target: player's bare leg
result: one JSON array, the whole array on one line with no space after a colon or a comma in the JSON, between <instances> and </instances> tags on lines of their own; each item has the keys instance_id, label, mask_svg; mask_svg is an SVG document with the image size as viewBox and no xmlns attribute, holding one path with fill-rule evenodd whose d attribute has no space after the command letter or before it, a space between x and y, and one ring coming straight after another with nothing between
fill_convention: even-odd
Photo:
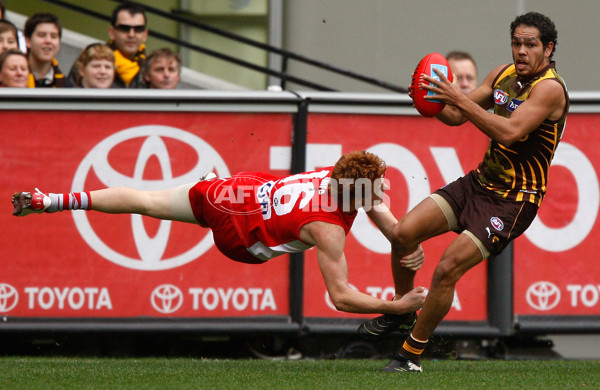
<instances>
[{"instance_id":1,"label":"player's bare leg","mask_svg":"<svg viewBox=\"0 0 600 390\"><path fill-rule=\"evenodd\" d=\"M433 199L427 198L393 226L391 235L392 249L392 271L395 287L395 299L399 299L414 287L414 278L417 270L421 266L415 267L411 266L412 262L406 260L415 255L415 251L421 250L419 243L429 238L448 231L448 225L447 218ZM378 338L396 331L411 331L417 319L416 313L408 313L403 315L392 315L386 314L364 322L358 329L358 333L365 338ZM425 225L421 224L421 220L436 221Z\"/></svg>"},{"instance_id":2,"label":"player's bare leg","mask_svg":"<svg viewBox=\"0 0 600 390\"><path fill-rule=\"evenodd\" d=\"M105 213L118 214L124 213L139 214L165 220L172 220L184 222L197 223L192 211L188 195L189 191L193 184L188 184L178 187L164 190L150 191L142 191L124 187L109 188L90 192L92 203L91 209Z\"/></svg>"},{"instance_id":3,"label":"player's bare leg","mask_svg":"<svg viewBox=\"0 0 600 390\"><path fill-rule=\"evenodd\" d=\"M419 319L412 333L414 337L420 340L427 340L451 308L454 296L455 285L458 281L469 269L478 264L483 260L482 254L478 246L474 243L472 238L464 233L458 236L445 251L433 275L431 285Z\"/></svg>"},{"instance_id":4,"label":"player's bare leg","mask_svg":"<svg viewBox=\"0 0 600 390\"><path fill-rule=\"evenodd\" d=\"M454 296L455 285L458 281L468 270L482 261L485 255L480 248L469 234L461 233L451 244L444 253L434 272L429 292L414 328L401 349L394 357L381 371L391 372L422 371L420 364L420 357L424 350L431 335L450 310Z\"/></svg>"},{"instance_id":5,"label":"player's bare leg","mask_svg":"<svg viewBox=\"0 0 600 390\"><path fill-rule=\"evenodd\" d=\"M152 191L145 191L122 187L109 188L88 192L80 192L61 194L45 194L38 190L34 192L19 192L14 194L12 198L13 208L13 215L24 216L32 213L53 212L67 210L93 210L113 214L139 214L161 219L193 223L197 223L189 201L189 190L195 184L188 184L171 189Z\"/></svg>"}]
</instances>

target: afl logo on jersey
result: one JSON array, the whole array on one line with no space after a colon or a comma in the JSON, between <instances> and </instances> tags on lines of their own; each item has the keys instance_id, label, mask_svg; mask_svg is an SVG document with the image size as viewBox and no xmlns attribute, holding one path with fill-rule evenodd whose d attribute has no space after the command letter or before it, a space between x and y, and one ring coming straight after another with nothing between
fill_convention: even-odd
<instances>
[{"instance_id":1,"label":"afl logo on jersey","mask_svg":"<svg viewBox=\"0 0 600 390\"><path fill-rule=\"evenodd\" d=\"M503 91L499 89L495 89L497 90L494 90L494 101L496 105L503 105L508 101L508 97L506 93Z\"/></svg>"},{"instance_id":2,"label":"afl logo on jersey","mask_svg":"<svg viewBox=\"0 0 600 390\"><path fill-rule=\"evenodd\" d=\"M504 223L503 222L500 218L496 217L492 217L490 220L492 227L498 231L502 231L504 227Z\"/></svg>"}]
</instances>

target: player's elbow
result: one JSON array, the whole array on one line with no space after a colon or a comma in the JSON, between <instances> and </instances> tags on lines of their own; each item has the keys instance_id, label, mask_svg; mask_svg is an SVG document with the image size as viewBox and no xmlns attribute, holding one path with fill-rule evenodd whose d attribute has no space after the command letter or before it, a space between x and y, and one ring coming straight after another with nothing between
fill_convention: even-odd
<instances>
[{"instance_id":1,"label":"player's elbow","mask_svg":"<svg viewBox=\"0 0 600 390\"><path fill-rule=\"evenodd\" d=\"M336 299L332 298L332 302L336 310L345 312L348 311L348 307L343 300Z\"/></svg>"},{"instance_id":2,"label":"player's elbow","mask_svg":"<svg viewBox=\"0 0 600 390\"><path fill-rule=\"evenodd\" d=\"M491 133L491 137L497 142L504 147L508 148L515 143L525 138L533 129L525 128L520 123L516 122L510 122L508 127L503 126L494 128Z\"/></svg>"},{"instance_id":3,"label":"player's elbow","mask_svg":"<svg viewBox=\"0 0 600 390\"><path fill-rule=\"evenodd\" d=\"M521 137L517 135L507 134L496 138L496 141L502 146L506 148L508 148L513 144L518 141Z\"/></svg>"},{"instance_id":4,"label":"player's elbow","mask_svg":"<svg viewBox=\"0 0 600 390\"><path fill-rule=\"evenodd\" d=\"M348 301L344 296L344 294L330 294L330 297L333 304L336 309L336 310L344 312L351 312L350 307L351 309L351 306Z\"/></svg>"}]
</instances>

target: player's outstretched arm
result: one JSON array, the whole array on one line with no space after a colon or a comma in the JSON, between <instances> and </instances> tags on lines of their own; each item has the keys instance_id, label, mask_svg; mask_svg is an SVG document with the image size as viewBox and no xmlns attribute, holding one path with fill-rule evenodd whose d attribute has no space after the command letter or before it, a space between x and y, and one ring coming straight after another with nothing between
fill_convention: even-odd
<instances>
[{"instance_id":1,"label":"player's outstretched arm","mask_svg":"<svg viewBox=\"0 0 600 390\"><path fill-rule=\"evenodd\" d=\"M345 244L345 231L339 226L323 222L312 222L303 226L301 230L301 240L316 246L318 261L325 284L331 299L337 309L341 311L360 313L379 313L402 314L419 310L424 301L425 293L424 288L418 288L414 290L404 299L396 301L384 301L351 288L348 282L348 270L347 263L343 249Z\"/></svg>"}]
</instances>

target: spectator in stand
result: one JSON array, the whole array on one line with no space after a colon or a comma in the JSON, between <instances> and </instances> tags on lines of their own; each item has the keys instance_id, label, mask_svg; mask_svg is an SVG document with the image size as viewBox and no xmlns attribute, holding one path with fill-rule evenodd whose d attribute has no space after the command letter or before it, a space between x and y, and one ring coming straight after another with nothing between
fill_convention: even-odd
<instances>
[{"instance_id":1,"label":"spectator in stand","mask_svg":"<svg viewBox=\"0 0 600 390\"><path fill-rule=\"evenodd\" d=\"M18 40L18 31L15 25L10 22L6 20L0 20L0 54L10 49L19 49Z\"/></svg>"},{"instance_id":2,"label":"spectator in stand","mask_svg":"<svg viewBox=\"0 0 600 390\"><path fill-rule=\"evenodd\" d=\"M141 70L146 57L145 52L145 42L148 36L147 22L144 8L136 4L124 3L117 6L113 11L111 19L111 24L108 29L109 40L108 44L114 51L116 73L113 87L118 88L145 88ZM68 80L68 85L76 85L77 75L77 68L74 64L69 73Z\"/></svg>"},{"instance_id":3,"label":"spectator in stand","mask_svg":"<svg viewBox=\"0 0 600 390\"><path fill-rule=\"evenodd\" d=\"M36 88L48 88L65 87L65 82L64 76L55 57L60 50L61 43L62 29L61 23L58 17L49 13L37 13L26 20L24 31L28 51L29 69L30 67L29 87Z\"/></svg>"},{"instance_id":4,"label":"spectator in stand","mask_svg":"<svg viewBox=\"0 0 600 390\"><path fill-rule=\"evenodd\" d=\"M475 61L469 53L460 51L452 51L447 54L446 57L448 61L454 77L453 83L457 84L464 94L468 94L478 86L478 80L477 67Z\"/></svg>"},{"instance_id":5,"label":"spectator in stand","mask_svg":"<svg viewBox=\"0 0 600 390\"><path fill-rule=\"evenodd\" d=\"M29 68L27 56L18 49L14 48L6 51L0 55L0 87L27 88L29 72Z\"/></svg>"},{"instance_id":6,"label":"spectator in stand","mask_svg":"<svg viewBox=\"0 0 600 390\"><path fill-rule=\"evenodd\" d=\"M148 36L147 21L144 8L140 6L132 4L124 3L115 8L112 15L111 25L109 26L108 33L110 38L109 45L114 49L116 70L115 84L120 87L137 88L144 87L141 71L145 58L145 42Z\"/></svg>"},{"instance_id":7,"label":"spectator in stand","mask_svg":"<svg viewBox=\"0 0 600 390\"><path fill-rule=\"evenodd\" d=\"M143 77L148 88L155 89L175 89L180 81L181 63L180 57L168 48L161 48L153 51L146 59L143 69Z\"/></svg>"},{"instance_id":8,"label":"spectator in stand","mask_svg":"<svg viewBox=\"0 0 600 390\"><path fill-rule=\"evenodd\" d=\"M17 44L23 53L27 53L27 50L24 36L22 32L15 27L17 38ZM14 27L14 24L9 21L5 19L6 13L5 7L3 2L4 1L0 0L0 21L5 21L13 25Z\"/></svg>"},{"instance_id":9,"label":"spectator in stand","mask_svg":"<svg viewBox=\"0 0 600 390\"><path fill-rule=\"evenodd\" d=\"M96 43L88 46L83 50L74 64L78 71L78 78L76 87L81 88L100 88L102 89L111 88L115 75L114 52L107 44Z\"/></svg>"}]
</instances>

